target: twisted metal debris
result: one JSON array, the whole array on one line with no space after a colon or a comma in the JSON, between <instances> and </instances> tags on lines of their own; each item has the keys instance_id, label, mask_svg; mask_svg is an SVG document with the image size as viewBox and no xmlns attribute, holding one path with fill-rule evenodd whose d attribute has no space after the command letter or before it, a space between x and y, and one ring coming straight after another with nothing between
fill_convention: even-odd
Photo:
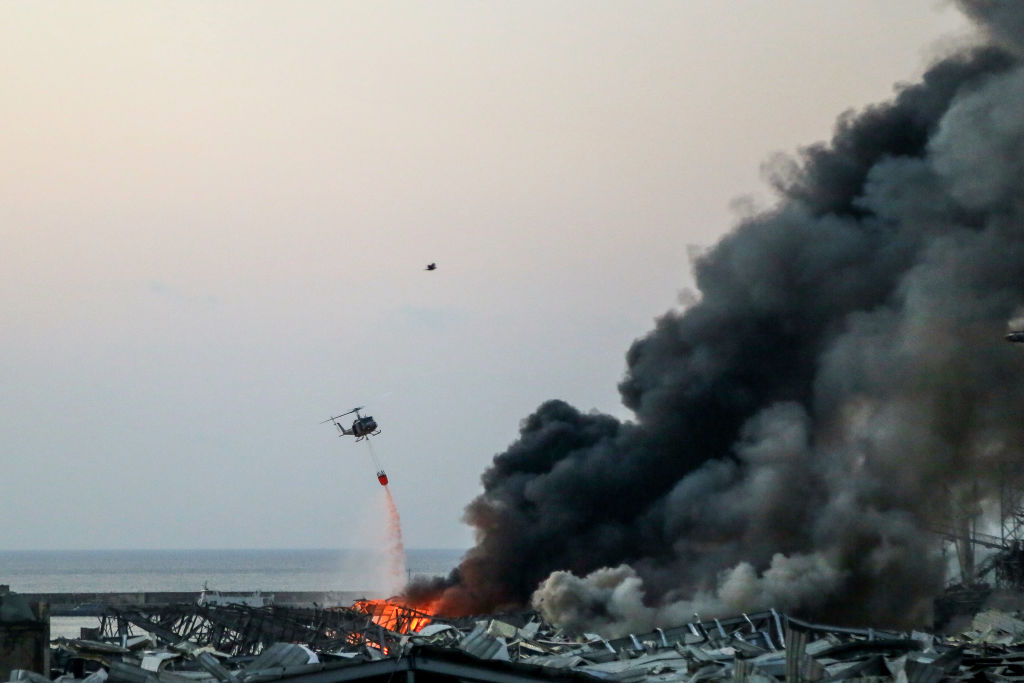
<instances>
[{"instance_id":1,"label":"twisted metal debris","mask_svg":"<svg viewBox=\"0 0 1024 683\"><path fill-rule=\"evenodd\" d=\"M992 611L979 613L965 632L948 637L917 631L906 632L816 625L772 610L724 619L700 619L676 626L609 640L595 634L570 635L529 612L496 618L450 620L435 618L416 632L400 633L375 623L373 614L361 609L298 609L198 605L173 609L107 611L97 640L57 640L54 661L65 668L65 681L87 680L91 683L180 683L184 682L253 683L286 679L298 683L337 683L358 680L386 681L401 673L411 683L419 671L431 681L497 683L612 680L622 683L698 683L702 681L809 682L863 679L923 683L945 680L1017 680L1024 675L1024 621L1019 613ZM35 680L36 674L15 671L10 680Z\"/></svg>"}]
</instances>

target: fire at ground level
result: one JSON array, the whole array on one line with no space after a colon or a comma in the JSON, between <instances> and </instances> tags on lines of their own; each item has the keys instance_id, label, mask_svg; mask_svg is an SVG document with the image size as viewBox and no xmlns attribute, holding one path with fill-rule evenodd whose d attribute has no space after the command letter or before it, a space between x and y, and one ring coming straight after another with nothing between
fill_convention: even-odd
<instances>
[{"instance_id":1,"label":"fire at ground level","mask_svg":"<svg viewBox=\"0 0 1024 683\"><path fill-rule=\"evenodd\" d=\"M195 603L100 608L97 628L84 629L80 638L53 640L44 655L15 662L5 655L0 680L46 682L50 680L122 683L237 683L287 680L291 683L390 682L399 674L398 683L414 683L417 677L433 683L528 683L532 681L661 683L675 681L815 681L871 678L877 681L1016 680L1024 673L1024 619L1018 614L993 609L974 615L961 631L949 635L837 627L810 623L774 610L713 619L703 619L618 638L604 638L595 634L570 635L530 612L451 619L388 600L358 600L345 607ZM18 623L4 622L4 653L15 652L9 646L14 629L46 623L47 607L15 593L0 594L0 616L18 614Z\"/></svg>"},{"instance_id":2,"label":"fire at ground level","mask_svg":"<svg viewBox=\"0 0 1024 683\"><path fill-rule=\"evenodd\" d=\"M0 589L0 680L52 680L124 683L264 681L311 677L294 683L329 683L367 679L384 683L401 672L409 683L418 675L440 683L515 683L548 679L614 679L650 683L678 680L829 680L869 677L879 680L1004 678L1024 677L1024 544L1019 539L951 531L939 534L959 565L959 574L935 601L933 628L909 632L881 628L876 624L828 626L777 610L702 618L620 636L573 632L532 610L458 617L435 613L439 603L409 598L365 599L357 592L184 592L19 594ZM50 638L50 615L93 615L97 623L74 638Z\"/></svg>"}]
</instances>

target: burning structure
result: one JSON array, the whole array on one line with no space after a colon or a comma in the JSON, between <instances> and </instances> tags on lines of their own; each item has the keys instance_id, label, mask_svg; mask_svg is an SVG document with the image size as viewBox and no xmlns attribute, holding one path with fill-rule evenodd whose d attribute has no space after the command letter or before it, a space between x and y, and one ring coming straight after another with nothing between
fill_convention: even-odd
<instances>
[{"instance_id":1,"label":"burning structure","mask_svg":"<svg viewBox=\"0 0 1024 683\"><path fill-rule=\"evenodd\" d=\"M361 652L371 649L385 656L398 645L402 636L419 630L432 622L433 614L394 601L362 599L347 608L288 607L268 605L260 608L245 604L192 603L114 608L108 606L102 610L97 636L108 641L117 642L147 634L166 643L190 642L196 646L211 648L225 656L240 657L255 656L277 642L300 642L313 651L342 653Z\"/></svg>"},{"instance_id":2,"label":"burning structure","mask_svg":"<svg viewBox=\"0 0 1024 683\"><path fill-rule=\"evenodd\" d=\"M772 167L779 204L742 221L731 234L693 261L697 290L629 349L621 394L635 421L582 412L562 401L546 401L521 423L520 437L483 474L483 493L465 509L478 541L449 578L409 587L410 600L436 599L443 615L492 613L511 607L535 607L541 618L524 624L443 620L386 606L335 614L179 616L117 616L122 657L134 657L121 621L160 631L186 653L217 681L298 678L313 683L391 678L394 673L510 683L521 674L455 659L466 654L536 663L580 675L621 680L817 680L862 677L926 680L1022 675L1024 623L1005 614L980 617L968 638L948 644L925 634L867 628L905 629L930 624L933 598L942 591L949 559L942 554L943 538L957 542L957 560L968 585L987 572L1018 586L1024 581L1024 552L1005 525L1022 507L1000 495L1024 489L1024 359L1001 339L1024 298L1024 5L996 0L957 0L984 36L980 43L936 62L918 83L900 86L892 101L841 116L832 139ZM229 655L254 658L239 675L186 643L219 636ZM312 663L305 653L267 645L282 638L324 648L323 656L365 658L363 670L348 662ZM140 663L109 662L111 681L152 681ZM970 552L987 534L997 553L979 560ZM417 635L391 629L416 622ZM556 678L550 671L522 678Z\"/></svg>"},{"instance_id":3,"label":"burning structure","mask_svg":"<svg viewBox=\"0 0 1024 683\"><path fill-rule=\"evenodd\" d=\"M774 608L828 623L908 627L930 623L932 598L942 590L946 563L935 529L999 527L996 502L1002 485L1021 486L1024 434L1024 358L1002 339L1024 296L1024 5L996 0L959 0L958 5L977 23L982 40L931 65L919 83L899 86L893 100L840 116L832 139L772 165L771 178L780 198L775 207L748 218L693 262L697 290L629 349L620 394L636 421L583 412L559 400L547 401L522 422L519 438L483 473L483 493L466 507L465 520L476 529L476 544L446 582L416 588L441 593L445 612L466 614L532 604L554 623L614 635L680 622L690 616Z\"/></svg>"},{"instance_id":4,"label":"burning structure","mask_svg":"<svg viewBox=\"0 0 1024 683\"><path fill-rule=\"evenodd\" d=\"M697 620L611 640L592 634L574 638L529 614L511 615L511 619L446 620L383 601L376 604L321 611L235 605L193 605L190 618L183 606L141 612L112 610L104 618L102 640L59 640L56 660L65 673L61 680L82 680L88 683L212 683L288 681L292 683L382 683L422 679L436 683L584 683L609 680L654 683L714 681L782 681L869 680L881 681L1018 680L1024 670L1024 621L1002 612L979 613L969 631L949 639L926 634L819 626L772 611L710 620ZM47 677L20 669L9 680L46 683Z\"/></svg>"}]
</instances>

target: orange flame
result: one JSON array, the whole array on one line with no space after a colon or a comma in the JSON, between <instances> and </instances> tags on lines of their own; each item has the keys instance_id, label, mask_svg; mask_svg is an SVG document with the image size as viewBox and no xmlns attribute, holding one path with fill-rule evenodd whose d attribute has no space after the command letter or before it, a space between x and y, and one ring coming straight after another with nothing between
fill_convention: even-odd
<instances>
[{"instance_id":1,"label":"orange flame","mask_svg":"<svg viewBox=\"0 0 1024 683\"><path fill-rule=\"evenodd\" d=\"M353 603L353 609L369 614L374 623L393 632L401 634L414 633L430 623L434 616L430 609L433 605L424 605L415 608L390 600L361 600Z\"/></svg>"}]
</instances>

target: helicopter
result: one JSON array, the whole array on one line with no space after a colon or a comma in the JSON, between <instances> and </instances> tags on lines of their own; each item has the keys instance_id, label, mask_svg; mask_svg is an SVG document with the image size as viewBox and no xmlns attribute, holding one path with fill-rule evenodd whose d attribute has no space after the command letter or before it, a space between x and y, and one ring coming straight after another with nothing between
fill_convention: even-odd
<instances>
[{"instance_id":1,"label":"helicopter","mask_svg":"<svg viewBox=\"0 0 1024 683\"><path fill-rule=\"evenodd\" d=\"M339 436L348 435L356 436L355 442L380 434L380 430L372 416L361 416L359 412L365 408L361 406L339 415L330 418L320 423L332 422L338 429L340 433ZM356 416L351 425L351 429L346 429L337 419L353 413Z\"/></svg>"}]
</instances>

